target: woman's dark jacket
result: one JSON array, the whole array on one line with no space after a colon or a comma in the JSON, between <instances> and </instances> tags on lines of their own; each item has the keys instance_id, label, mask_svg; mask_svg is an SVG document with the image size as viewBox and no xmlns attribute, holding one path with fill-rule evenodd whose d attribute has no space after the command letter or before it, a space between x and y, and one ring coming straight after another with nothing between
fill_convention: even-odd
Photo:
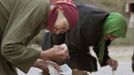
<instances>
[{"instance_id":1,"label":"woman's dark jacket","mask_svg":"<svg viewBox=\"0 0 134 75\"><path fill-rule=\"evenodd\" d=\"M98 45L98 44L102 36L102 28L105 21L105 20L109 14L109 13L106 12L100 9L93 6L84 4L85 5L80 4L82 5L77 5L77 6L79 10L79 15L80 13L78 24L77 22L77 27L63 35L62 34L58 35L46 33L49 34L49 46L52 45L56 44L60 44L64 43L64 39L69 49L70 59L68 62L69 66L71 66L71 68L77 68L75 69L90 71L90 72L97 71L97 65L96 58L91 55L90 52L89 47L92 46L94 51L98 57L99 52ZM105 54L103 60L103 62L99 64L102 66L103 66L107 65L106 60L109 58L108 53L107 47L110 43L112 41L108 40L106 41L105 50ZM46 49L48 44L45 45L43 44L42 48ZM47 41L43 42L46 43L46 42ZM48 42L48 37L47 40ZM64 38L65 36L65 40Z\"/></svg>"}]
</instances>

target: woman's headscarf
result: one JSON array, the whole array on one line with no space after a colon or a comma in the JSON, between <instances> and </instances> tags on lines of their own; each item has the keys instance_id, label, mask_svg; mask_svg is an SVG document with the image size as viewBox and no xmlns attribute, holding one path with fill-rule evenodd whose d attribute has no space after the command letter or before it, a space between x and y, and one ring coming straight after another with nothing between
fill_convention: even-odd
<instances>
[{"instance_id":1,"label":"woman's headscarf","mask_svg":"<svg viewBox=\"0 0 134 75\"><path fill-rule=\"evenodd\" d=\"M48 18L48 30L49 28L50 32L53 27L57 18L58 13L57 9L59 9L63 11L63 13L69 24L70 28L74 28L75 27L79 17L79 13L78 10L72 0L51 0L51 2L54 7L49 13Z\"/></svg>"},{"instance_id":2,"label":"woman's headscarf","mask_svg":"<svg viewBox=\"0 0 134 75\"><path fill-rule=\"evenodd\" d=\"M106 39L105 41L104 36L106 36L108 34L115 36L119 38L122 37L123 39L126 35L127 29L127 23L123 17L123 16L118 13L113 13L115 12L111 13L110 14L106 19L104 23L103 30L103 35L100 41L98 46L99 50L99 62L101 63L103 60L104 55L105 45Z\"/></svg>"}]
</instances>

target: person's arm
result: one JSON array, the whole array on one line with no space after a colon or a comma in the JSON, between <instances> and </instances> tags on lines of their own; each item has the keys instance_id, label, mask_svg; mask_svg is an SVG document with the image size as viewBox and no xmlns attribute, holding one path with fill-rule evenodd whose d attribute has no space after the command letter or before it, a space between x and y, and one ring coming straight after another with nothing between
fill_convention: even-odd
<instances>
[{"instance_id":1,"label":"person's arm","mask_svg":"<svg viewBox=\"0 0 134 75\"><path fill-rule=\"evenodd\" d=\"M50 32L48 31L47 30L44 34L43 41L41 45L42 50L46 50L52 47L53 47L52 38L52 36Z\"/></svg>"},{"instance_id":2,"label":"person's arm","mask_svg":"<svg viewBox=\"0 0 134 75\"><path fill-rule=\"evenodd\" d=\"M47 10L44 9L48 9L49 6L48 6L47 2L46 2L42 0L17 0L17 1L14 8L10 14L10 17L5 30L4 33L1 45L1 53L5 58L8 61L14 66L18 68L24 72L27 73L29 69L30 69L32 65L37 59L40 55L40 51L36 50L32 48L29 48L26 46L31 39L39 32L40 26L41 21L43 21L43 18L47 16Z\"/></svg>"},{"instance_id":3,"label":"person's arm","mask_svg":"<svg viewBox=\"0 0 134 75\"><path fill-rule=\"evenodd\" d=\"M111 41L109 39L107 42L106 40L105 49L103 60L102 63L100 63L101 66L105 66L108 65L107 60L110 59L111 59L109 55L108 48L109 44L110 46ZM97 56L98 58L99 52L98 46L94 46L94 48L93 49Z\"/></svg>"},{"instance_id":4,"label":"person's arm","mask_svg":"<svg viewBox=\"0 0 134 75\"><path fill-rule=\"evenodd\" d=\"M62 45L64 43L65 39L65 34L57 34L59 35L55 34L54 34L50 32L45 32L44 39L43 37L44 40L42 44L42 49L45 50L49 49L50 48L58 45ZM67 60L62 60L64 61L55 61L56 63L60 65Z\"/></svg>"},{"instance_id":5,"label":"person's arm","mask_svg":"<svg viewBox=\"0 0 134 75\"><path fill-rule=\"evenodd\" d=\"M110 45L111 41L109 40L107 40L105 46L105 50L103 59L102 63L100 63L101 66L105 66L108 65L113 69L111 70L116 70L118 66L118 64L117 60L115 60L111 58L110 58L108 50L108 46ZM94 47L94 50L97 55L97 58L99 53L98 47Z\"/></svg>"},{"instance_id":6,"label":"person's arm","mask_svg":"<svg viewBox=\"0 0 134 75\"><path fill-rule=\"evenodd\" d=\"M43 37L42 49L45 50L46 50L54 46L55 45L60 45L64 43L65 39L65 34L61 34L55 35L57 34L53 34L50 32L45 32L44 39Z\"/></svg>"}]
</instances>

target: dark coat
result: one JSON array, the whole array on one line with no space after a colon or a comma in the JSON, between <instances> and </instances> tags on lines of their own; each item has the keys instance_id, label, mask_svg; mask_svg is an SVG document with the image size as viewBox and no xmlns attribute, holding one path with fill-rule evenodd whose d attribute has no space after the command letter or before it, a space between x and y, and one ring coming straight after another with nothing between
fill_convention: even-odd
<instances>
[{"instance_id":1,"label":"dark coat","mask_svg":"<svg viewBox=\"0 0 134 75\"><path fill-rule=\"evenodd\" d=\"M98 44L102 36L102 28L106 18L106 17L110 14L106 12L90 5L84 5L80 4L82 5L77 5L78 9L79 9L80 17L76 28L66 33L65 38L65 39L62 37L65 35L56 35L52 34L50 38L52 39L51 42L53 44L60 44L64 42L64 40L68 47L70 56L70 60L67 62L71 68L76 68L80 70L84 70L92 72L95 71L97 71L97 65L96 58L91 55L90 52L89 47L92 46L93 46L93 49L97 56L98 56L99 53ZM107 59L111 57L108 56L108 52L107 47L110 43L112 41L108 40L106 42L105 49L105 53L103 61L100 65L103 66L107 65L106 62Z\"/></svg>"}]
</instances>

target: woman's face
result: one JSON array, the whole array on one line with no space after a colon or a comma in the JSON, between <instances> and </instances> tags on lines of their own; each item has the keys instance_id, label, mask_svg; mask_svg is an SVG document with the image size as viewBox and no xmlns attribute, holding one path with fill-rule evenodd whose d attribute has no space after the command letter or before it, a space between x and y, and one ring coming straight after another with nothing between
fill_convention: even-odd
<instances>
[{"instance_id":1,"label":"woman's face","mask_svg":"<svg viewBox=\"0 0 134 75\"><path fill-rule=\"evenodd\" d=\"M59 10L58 14L59 13L56 21L54 26L53 27L52 32L56 34L64 33L68 31L69 29L69 24L66 18L60 10Z\"/></svg>"},{"instance_id":2,"label":"woman's face","mask_svg":"<svg viewBox=\"0 0 134 75\"><path fill-rule=\"evenodd\" d=\"M109 40L107 39L112 40L113 40L117 38L119 38L110 34L107 34L104 38L105 40Z\"/></svg>"},{"instance_id":3,"label":"woman's face","mask_svg":"<svg viewBox=\"0 0 134 75\"><path fill-rule=\"evenodd\" d=\"M68 31L69 30L69 26L68 28L66 22L63 21L63 20L59 22L54 25L52 32L56 34L64 33Z\"/></svg>"}]
</instances>

